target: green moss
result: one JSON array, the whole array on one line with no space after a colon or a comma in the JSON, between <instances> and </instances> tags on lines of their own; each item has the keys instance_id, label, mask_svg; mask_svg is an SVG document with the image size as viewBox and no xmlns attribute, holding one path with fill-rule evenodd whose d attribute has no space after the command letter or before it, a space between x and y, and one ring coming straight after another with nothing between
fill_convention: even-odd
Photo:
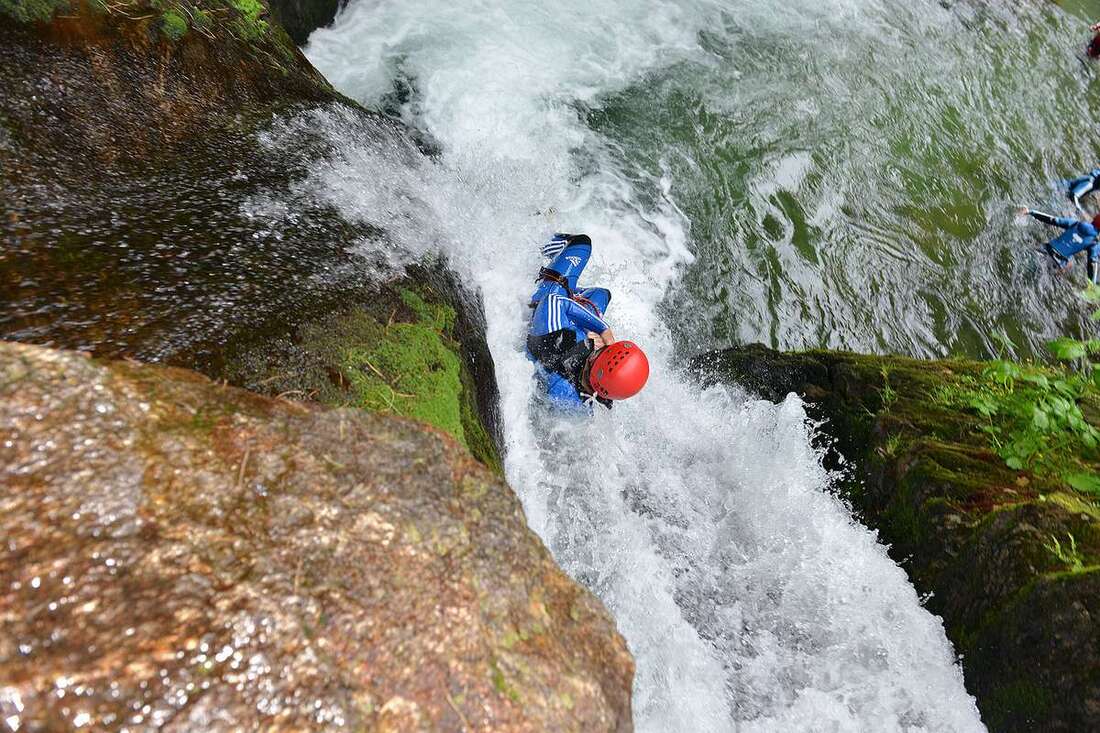
<instances>
[{"instance_id":1,"label":"green moss","mask_svg":"<svg viewBox=\"0 0 1100 733\"><path fill-rule=\"evenodd\" d=\"M456 316L454 309L443 303L427 303L420 294L408 289L403 289L400 294L403 303L415 313L420 322L440 332L449 333L453 328Z\"/></svg>"},{"instance_id":2,"label":"green moss","mask_svg":"<svg viewBox=\"0 0 1100 733\"><path fill-rule=\"evenodd\" d=\"M495 661L491 662L492 679L494 688L501 694L506 696L514 702L519 704L520 698L519 694L509 682Z\"/></svg>"},{"instance_id":3,"label":"green moss","mask_svg":"<svg viewBox=\"0 0 1100 733\"><path fill-rule=\"evenodd\" d=\"M366 409L397 413L425 421L442 429L465 443L459 398L462 389L459 357L444 344L442 335L429 324L420 323L412 324L400 323L387 328L381 342L371 347L347 349L344 358L344 373L351 384L355 404Z\"/></svg>"},{"instance_id":4,"label":"green moss","mask_svg":"<svg viewBox=\"0 0 1100 733\"><path fill-rule=\"evenodd\" d=\"M475 458L500 474L502 470L494 441L480 419L474 378L460 356L461 348L450 335L457 317L454 310L429 289L405 290L384 289L367 305L358 306L302 326L294 343L285 340L265 341L244 354L232 357L226 369L234 383L255 391L410 417L430 423L461 441Z\"/></svg>"},{"instance_id":5,"label":"green moss","mask_svg":"<svg viewBox=\"0 0 1100 733\"><path fill-rule=\"evenodd\" d=\"M259 18L265 7L257 0L229 0L231 6L237 10L240 16L231 23L232 27L243 40L256 41L265 36L269 30L269 23Z\"/></svg>"},{"instance_id":6,"label":"green moss","mask_svg":"<svg viewBox=\"0 0 1100 733\"><path fill-rule=\"evenodd\" d=\"M1023 730L1047 718L1055 699L1051 691L1026 678L993 689L984 696L982 708L984 717L991 730Z\"/></svg>"},{"instance_id":7,"label":"green moss","mask_svg":"<svg viewBox=\"0 0 1100 733\"><path fill-rule=\"evenodd\" d=\"M70 8L69 0L0 0L0 13L8 16L21 23L48 22L58 10Z\"/></svg>"},{"instance_id":8,"label":"green moss","mask_svg":"<svg viewBox=\"0 0 1100 733\"><path fill-rule=\"evenodd\" d=\"M785 355L758 347L743 347L698 358L704 380L744 382L774 400L793 390L806 394L808 415L826 426L823 443L856 467L840 485L863 520L879 531L893 558L902 561L919 593L929 595L929 609L943 617L948 635L962 657L966 676L990 730L1087 729L1053 723L1082 720L1088 711L1066 692L1085 687L1081 658L1062 653L1068 637L1079 646L1091 639L1089 625L1071 610L1095 597L1100 558L1100 492L1078 475L1100 477L1100 373L1004 362L927 361L820 351Z\"/></svg>"},{"instance_id":9,"label":"green moss","mask_svg":"<svg viewBox=\"0 0 1100 733\"><path fill-rule=\"evenodd\" d=\"M1094 520L1100 521L1100 508L1095 503L1085 500L1078 494L1071 494L1061 491L1057 491L1040 497L1040 500L1055 503L1076 514L1084 514L1090 516Z\"/></svg>"},{"instance_id":10,"label":"green moss","mask_svg":"<svg viewBox=\"0 0 1100 733\"><path fill-rule=\"evenodd\" d=\"M172 41L178 41L186 34L189 28L188 21L182 16L174 10L168 10L161 16L160 23L160 29L162 33Z\"/></svg>"},{"instance_id":11,"label":"green moss","mask_svg":"<svg viewBox=\"0 0 1100 733\"><path fill-rule=\"evenodd\" d=\"M344 349L341 370L351 385L352 404L369 410L395 413L422 420L442 429L461 441L476 458L499 473L502 469L494 442L482 423L477 410L476 387L470 374L459 358L457 345L448 337L456 318L454 309L445 304L428 301L419 293L404 288L399 294L401 301L416 317L417 323L388 324L367 347Z\"/></svg>"}]
</instances>

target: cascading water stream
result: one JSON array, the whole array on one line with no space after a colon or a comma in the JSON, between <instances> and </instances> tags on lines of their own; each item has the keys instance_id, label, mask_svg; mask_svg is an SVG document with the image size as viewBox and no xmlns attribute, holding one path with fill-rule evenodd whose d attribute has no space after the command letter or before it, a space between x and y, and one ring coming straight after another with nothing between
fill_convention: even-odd
<instances>
[{"instance_id":1,"label":"cascading water stream","mask_svg":"<svg viewBox=\"0 0 1100 733\"><path fill-rule=\"evenodd\" d=\"M353 0L332 27L313 34L306 54L340 90L369 104L394 110L437 142L442 153L430 160L399 139L372 137L339 110L314 112L283 122L274 144L302 129L326 129L337 153L318 162L305 187L351 217L385 229L385 245L411 255L440 250L484 295L490 343L500 383L509 479L523 500L529 521L564 567L606 602L636 657L635 719L642 730L978 730L982 727L939 621L924 610L904 574L831 493L797 398L775 406L722 387L701 391L675 369L682 356L736 335L791 346L830 344L936 353L961 343L989 344L996 327L1016 333L1022 324L1057 325L1032 295L988 290L947 310L967 276L988 281L986 254L962 256L1008 231L991 223L1007 196L1023 198L1054 165L1046 156L1019 172L1007 168L1011 153L1040 145L1055 125L1047 113L1027 117L1017 106L981 129L966 127L983 112L970 86L1009 96L1020 87L1008 72L1035 61L1035 48L1067 34L1057 21L1049 32L983 12L883 1L767 5L754 2L481 2L444 6L418 0ZM656 369L644 395L584 421L547 413L536 397L522 342L539 245L551 231L586 231L597 245L584 282L613 290L610 318L618 335L644 343ZM1057 286L1041 280L1026 256L1009 258L1009 280L1068 303ZM1003 135L980 164L967 146ZM906 208L899 195L919 191L932 201L922 209ZM953 129L945 166L936 174L934 155ZM975 326L982 308L996 310L989 327ZM1045 70L1058 79L1072 74L1051 61ZM930 231L957 233L933 248ZM971 74L991 47L1001 55ZM1010 39L978 43L991 28ZM930 172L923 183L912 178L919 164ZM913 69L937 72L921 85Z\"/></svg>"}]
</instances>

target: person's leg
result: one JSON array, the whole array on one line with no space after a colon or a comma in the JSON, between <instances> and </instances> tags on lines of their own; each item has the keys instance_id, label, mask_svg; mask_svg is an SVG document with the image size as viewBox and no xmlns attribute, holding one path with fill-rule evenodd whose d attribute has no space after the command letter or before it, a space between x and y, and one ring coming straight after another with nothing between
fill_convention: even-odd
<instances>
[{"instance_id":1,"label":"person's leg","mask_svg":"<svg viewBox=\"0 0 1100 733\"><path fill-rule=\"evenodd\" d=\"M1094 245L1088 249L1087 274L1088 278L1091 283L1100 285L1100 245Z\"/></svg>"},{"instance_id":2,"label":"person's leg","mask_svg":"<svg viewBox=\"0 0 1100 733\"><path fill-rule=\"evenodd\" d=\"M1079 212L1083 210L1081 200L1084 196L1090 192L1092 181L1086 177L1085 179L1075 179L1071 184L1069 190L1069 198Z\"/></svg>"},{"instance_id":3,"label":"person's leg","mask_svg":"<svg viewBox=\"0 0 1100 733\"><path fill-rule=\"evenodd\" d=\"M555 235L543 248L543 255L553 257L546 268L565 276L571 290L576 290L577 281L591 255L591 239L586 235L559 234ZM536 307L546 296L550 292L554 292L556 287L560 291L560 286L547 280L537 279L538 283L530 301L532 307Z\"/></svg>"},{"instance_id":4,"label":"person's leg","mask_svg":"<svg viewBox=\"0 0 1100 733\"><path fill-rule=\"evenodd\" d=\"M592 244L590 239L586 234L570 235L564 248L546 267L564 276L567 280L571 289L576 291L577 281L587 264L590 258L592 250Z\"/></svg>"}]
</instances>

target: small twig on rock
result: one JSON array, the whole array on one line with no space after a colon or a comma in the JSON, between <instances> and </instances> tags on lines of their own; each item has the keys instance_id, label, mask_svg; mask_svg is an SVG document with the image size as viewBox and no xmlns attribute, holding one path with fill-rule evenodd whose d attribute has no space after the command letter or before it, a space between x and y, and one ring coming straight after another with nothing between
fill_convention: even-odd
<instances>
[{"instance_id":1,"label":"small twig on rock","mask_svg":"<svg viewBox=\"0 0 1100 733\"><path fill-rule=\"evenodd\" d=\"M236 488L238 490L243 486L245 470L250 456L250 448L246 448L240 464L237 477Z\"/></svg>"},{"instance_id":2,"label":"small twig on rock","mask_svg":"<svg viewBox=\"0 0 1100 733\"><path fill-rule=\"evenodd\" d=\"M451 707L461 720L463 733L471 728L468 721L456 704L448 691L446 694L446 698Z\"/></svg>"},{"instance_id":3,"label":"small twig on rock","mask_svg":"<svg viewBox=\"0 0 1100 733\"><path fill-rule=\"evenodd\" d=\"M384 381L388 383L391 381L379 370L372 364L368 361L364 359L364 363L380 378Z\"/></svg>"},{"instance_id":4,"label":"small twig on rock","mask_svg":"<svg viewBox=\"0 0 1100 733\"><path fill-rule=\"evenodd\" d=\"M298 595L301 573L305 557L303 556L299 558L294 577L293 586L293 592L295 596Z\"/></svg>"}]
</instances>

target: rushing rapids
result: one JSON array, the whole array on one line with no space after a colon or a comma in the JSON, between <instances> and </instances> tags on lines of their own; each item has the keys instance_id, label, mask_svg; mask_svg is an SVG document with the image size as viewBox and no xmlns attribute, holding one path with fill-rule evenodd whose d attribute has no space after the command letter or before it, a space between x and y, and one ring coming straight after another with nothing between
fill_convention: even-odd
<instances>
[{"instance_id":1,"label":"rushing rapids","mask_svg":"<svg viewBox=\"0 0 1100 733\"><path fill-rule=\"evenodd\" d=\"M986 355L1008 339L1023 353L1082 316L1069 286L1050 277L1004 214L1013 201L1059 202L1049 181L1087 166L1097 133L1064 125L1066 115L1088 115L1082 96L1092 79L1072 55L1073 25L1055 8L1008 11L892 2L797 3L781 12L762 2L558 3L553 9L519 0L442 8L437 3L354 0L332 27L313 34L306 54L339 89L362 102L399 114L440 151L431 159L398 142L371 140L340 110L308 113L283 122L266 143L283 147L304 130L327 130L335 149L315 165L304 188L351 219L386 231L383 246L408 255L440 250L485 297L490 342L501 387L509 479L522 497L530 521L566 569L606 601L638 660L634 717L643 730L979 730L983 728L939 620L925 611L901 569L831 493L797 398L776 406L718 388L701 392L676 368L680 356L731 339L764 340L783 347L826 345L933 355L957 350ZM618 334L646 345L656 371L643 396L579 423L547 413L533 394L531 369L520 349L540 241L554 231L586 231L597 245L586 283L612 288L611 320ZM1040 76L1053 94L1034 94Z\"/></svg>"}]
</instances>

